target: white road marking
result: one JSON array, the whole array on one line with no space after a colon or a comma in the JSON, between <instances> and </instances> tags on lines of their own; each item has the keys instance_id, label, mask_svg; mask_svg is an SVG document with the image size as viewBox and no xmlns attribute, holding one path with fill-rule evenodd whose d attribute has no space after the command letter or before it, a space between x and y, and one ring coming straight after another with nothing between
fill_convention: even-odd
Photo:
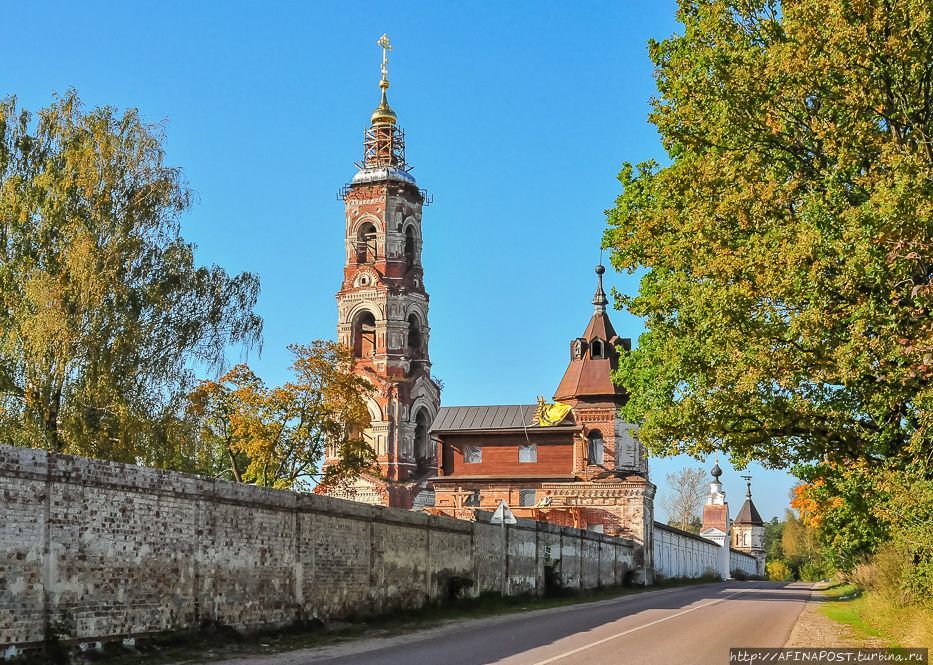
<instances>
[{"instance_id":1,"label":"white road marking","mask_svg":"<svg viewBox=\"0 0 933 665\"><path fill-rule=\"evenodd\" d=\"M532 665L546 665L594 647L654 625L670 620L705 607L723 602L727 599L747 592L743 590L703 604L653 621L621 632L566 652L535 663Z\"/></svg>"}]
</instances>

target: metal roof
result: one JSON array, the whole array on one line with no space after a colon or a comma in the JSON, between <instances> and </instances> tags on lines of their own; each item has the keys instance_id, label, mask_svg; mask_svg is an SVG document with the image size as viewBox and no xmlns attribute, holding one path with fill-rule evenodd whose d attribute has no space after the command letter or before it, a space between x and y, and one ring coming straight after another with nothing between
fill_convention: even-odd
<instances>
[{"instance_id":1,"label":"metal roof","mask_svg":"<svg viewBox=\"0 0 933 665\"><path fill-rule=\"evenodd\" d=\"M744 525L751 525L760 526L764 524L764 523L757 509L750 498L747 498L734 521L735 524Z\"/></svg>"},{"instance_id":2,"label":"metal roof","mask_svg":"<svg viewBox=\"0 0 933 665\"><path fill-rule=\"evenodd\" d=\"M537 405L491 405L487 406L467 406L441 407L430 428L432 432L471 431L481 430L488 431L527 429L541 429L538 425L533 423L537 409ZM573 423L565 419L564 423L569 425Z\"/></svg>"}]
</instances>

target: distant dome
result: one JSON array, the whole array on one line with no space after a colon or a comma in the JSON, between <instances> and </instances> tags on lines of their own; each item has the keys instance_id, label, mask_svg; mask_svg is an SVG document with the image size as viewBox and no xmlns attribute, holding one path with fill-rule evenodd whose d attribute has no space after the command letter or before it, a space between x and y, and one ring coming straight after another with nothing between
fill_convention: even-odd
<instances>
[{"instance_id":1,"label":"distant dome","mask_svg":"<svg viewBox=\"0 0 933 665\"><path fill-rule=\"evenodd\" d=\"M711 470L711 475L718 480L722 474L722 470L718 464L718 460Z\"/></svg>"}]
</instances>

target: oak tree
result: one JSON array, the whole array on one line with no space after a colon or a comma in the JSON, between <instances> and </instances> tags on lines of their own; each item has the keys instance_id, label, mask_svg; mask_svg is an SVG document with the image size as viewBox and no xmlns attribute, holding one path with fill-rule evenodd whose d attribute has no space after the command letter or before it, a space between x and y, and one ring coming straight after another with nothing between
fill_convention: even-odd
<instances>
[{"instance_id":1,"label":"oak tree","mask_svg":"<svg viewBox=\"0 0 933 665\"><path fill-rule=\"evenodd\" d=\"M623 191L611 212L605 240L617 268L641 273L639 293L620 302L647 322L637 348L623 359L617 378L632 396L623 414L642 423L639 436L654 454L688 453L699 456L724 448L739 465L755 458L775 468L800 463L864 464L870 467L933 454L933 165L933 6L926 0L792 0L680 0L678 15L683 33L649 45L659 90L650 118L659 130L670 163L625 165L620 174Z\"/></svg>"}]
</instances>

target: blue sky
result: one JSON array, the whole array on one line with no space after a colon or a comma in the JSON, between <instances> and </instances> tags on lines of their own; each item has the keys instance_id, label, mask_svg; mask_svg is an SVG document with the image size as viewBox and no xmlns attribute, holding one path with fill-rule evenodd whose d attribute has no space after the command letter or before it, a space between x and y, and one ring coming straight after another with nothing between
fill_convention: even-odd
<instances>
[{"instance_id":1,"label":"blue sky","mask_svg":"<svg viewBox=\"0 0 933 665\"><path fill-rule=\"evenodd\" d=\"M431 353L434 373L445 381L444 404L532 403L538 394L552 395L567 364L569 341L582 332L590 315L604 214L620 191L616 175L623 161L665 160L656 132L646 119L655 88L645 42L675 32L674 1L597 3L310 2L54 2L6 3L0 39L10 57L0 73L0 95L15 94L26 109L47 105L53 92L75 87L87 106L137 107L148 121L165 121L167 162L182 167L198 201L183 220L183 235L198 245L198 260L261 275L260 311L265 320L264 349L247 360L270 383L286 378L288 343L335 337L336 304L343 257L343 210L335 192L353 176L369 114L378 102L379 36L386 31L392 40L389 98L407 134L408 156L418 182L435 196L424 217L426 285L430 294ZM765 519L782 514L793 479L785 473L754 467L756 503ZM637 339L643 323L623 311L611 313L618 334ZM724 463L724 483L736 513L745 489L737 473ZM663 492L665 473L697 461L652 459L652 478ZM608 271L607 284L627 293L637 290L636 278Z\"/></svg>"}]
</instances>

